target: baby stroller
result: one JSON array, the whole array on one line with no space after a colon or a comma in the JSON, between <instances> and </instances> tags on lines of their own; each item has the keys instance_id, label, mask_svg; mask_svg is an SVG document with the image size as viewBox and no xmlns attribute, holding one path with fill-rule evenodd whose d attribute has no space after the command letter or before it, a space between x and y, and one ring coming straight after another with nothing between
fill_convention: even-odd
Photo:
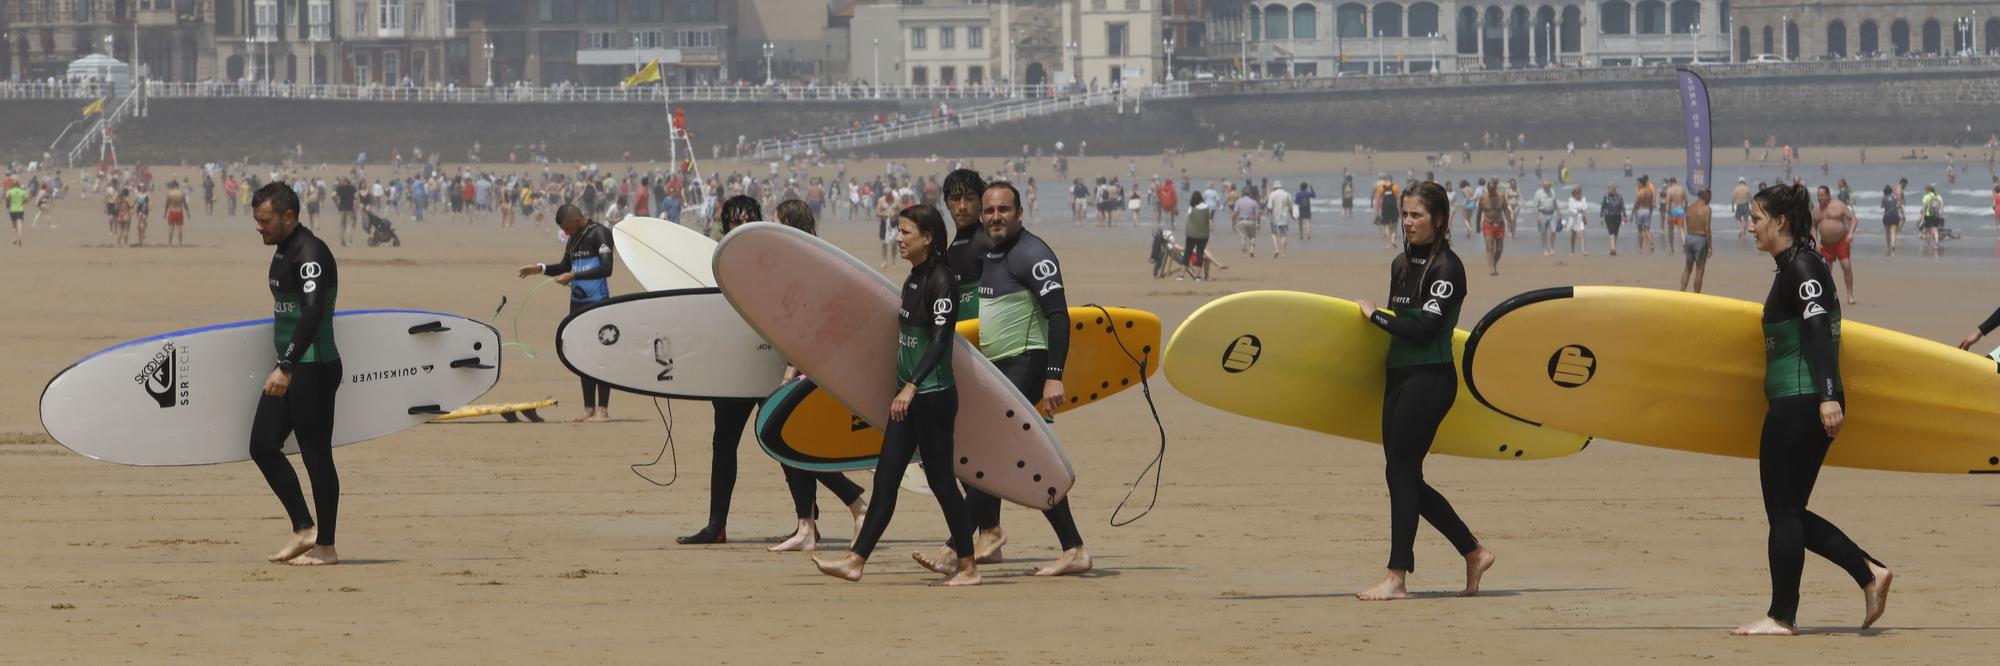
<instances>
[{"instance_id":1,"label":"baby stroller","mask_svg":"<svg viewBox=\"0 0 2000 666\"><path fill-rule=\"evenodd\" d=\"M370 211L366 213L365 219L363 224L367 245L371 247L377 246L383 243L388 243L395 247L400 247L400 239L390 221Z\"/></svg>"}]
</instances>

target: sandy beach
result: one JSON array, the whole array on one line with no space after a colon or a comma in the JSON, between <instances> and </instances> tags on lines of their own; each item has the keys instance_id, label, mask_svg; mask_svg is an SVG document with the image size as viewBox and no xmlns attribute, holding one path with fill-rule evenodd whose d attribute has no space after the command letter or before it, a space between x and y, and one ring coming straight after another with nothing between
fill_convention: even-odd
<instances>
[{"instance_id":1,"label":"sandy beach","mask_svg":"<svg viewBox=\"0 0 2000 666\"><path fill-rule=\"evenodd\" d=\"M0 248L0 281L13 286L0 325L0 361L16 379L0 387L0 556L0 661L23 663L486 663L859 664L885 661L996 664L1664 663L1987 663L2000 643L2000 585L1983 575L2000 540L1994 478L1826 469L1811 505L1898 572L1894 598L1879 628L1857 635L1862 596L1836 567L1809 556L1799 622L1814 635L1789 640L1728 638L1728 629L1761 616L1769 599L1757 463L1599 441L1574 457L1538 462L1494 462L1432 456L1427 475L1500 558L1480 598L1456 599L1463 561L1427 526L1419 534L1412 601L1359 603L1350 594L1380 579L1388 545L1381 448L1229 415L1188 400L1156 375L1151 387L1167 432L1165 482L1153 514L1125 528L1108 526L1110 512L1159 445L1140 391L1064 415L1054 427L1079 475L1070 497L1098 570L1067 580L1028 576L1057 549L1042 517L1007 507L1008 562L985 567L985 587L936 590L906 553L938 543L945 531L931 499L908 494L864 581L853 585L819 575L804 555L764 552L793 526L778 466L746 440L727 546L677 547L671 538L700 528L707 506L710 410L698 402L672 402L674 452L646 475L676 483L660 489L627 468L653 459L667 433L649 398L614 394L611 424L507 424L494 419L428 425L336 450L344 487L342 566L313 569L266 564L288 527L254 465L133 469L74 456L43 434L36 403L45 381L78 358L121 341L188 327L268 315L267 262L248 216L194 215L184 249L151 246L166 236L158 193L147 248L108 248L95 198L70 196L21 248ZM1302 289L1347 298L1382 298L1390 257L1364 219L1319 218L1319 237L1280 259L1223 254L1231 267L1206 284L1151 278L1144 230L1080 228L1062 220L1031 222L1064 259L1070 300L1153 310L1171 328L1209 299L1248 289ZM555 235L522 220L514 230L397 215L402 248L339 248L341 309L422 308L487 319L504 294L511 304L495 324L514 341L514 313L537 280L514 278L515 266L557 258ZM1843 316L1935 340L1957 341L1993 310L2000 277L1983 237L1958 242L1944 260L1920 257L1912 229L1895 259L1864 243L1855 248L1859 302ZM1531 233L1512 243L1500 277L1472 276L1463 326L1511 294L1556 284L1615 284L1674 288L1680 256L1535 256ZM553 417L580 411L576 381L553 356L553 329L566 311L560 291L543 289L518 317L518 335L540 358L508 352L503 380L482 403L559 398ZM1710 293L1759 301L1770 286L1771 263L1724 238L1707 274ZM877 256L873 221L824 220L822 235L865 259ZM1286 172L1337 174L1355 155L1292 153ZM1211 151L1182 159L1198 177L1234 175L1233 156ZM843 549L853 529L828 495L822 548ZM1126 174L1126 158L1094 157L1072 163L1072 176ZM1677 168L1681 151L1630 151L1635 164ZM1425 169L1421 154L1377 155L1377 167ZM1812 149L1805 162L1855 163L1851 149ZM1982 154L1960 181L1987 188ZM1626 151L1597 151L1600 172L1616 168ZM1478 247L1454 237L1468 265L1481 263ZM640 289L620 266L613 294ZM849 173L880 173L880 162L855 163ZM758 167L705 162L711 172ZM1142 178L1164 164L1140 157ZM193 172L156 168L157 181ZM1723 166L1742 155L1724 146Z\"/></svg>"}]
</instances>

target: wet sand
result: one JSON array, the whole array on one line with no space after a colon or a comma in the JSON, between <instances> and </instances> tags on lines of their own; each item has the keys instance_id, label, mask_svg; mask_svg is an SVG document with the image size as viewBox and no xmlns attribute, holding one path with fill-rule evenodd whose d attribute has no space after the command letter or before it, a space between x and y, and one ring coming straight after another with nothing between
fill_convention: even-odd
<instances>
[{"instance_id":1,"label":"wet sand","mask_svg":"<svg viewBox=\"0 0 2000 666\"><path fill-rule=\"evenodd\" d=\"M1789 640L1727 638L1727 629L1760 616L1769 601L1756 463L1602 442L1571 458L1523 464L1431 457L1428 476L1500 558L1480 599L1455 599L1462 561L1429 527L1419 533L1413 600L1369 605L1348 596L1380 578L1388 543L1380 448L1254 421L1192 403L1157 376L1152 389L1169 435L1163 496L1153 514L1127 528L1108 527L1109 513L1158 446L1139 391L1063 416L1055 427L1080 475L1071 500L1099 569L1087 577L1046 581L1026 575L1057 550L1043 519L1017 506L1005 510L1009 562L984 568L984 588L935 590L906 553L939 542L944 529L930 498L907 494L866 579L855 585L818 575L804 555L763 552L793 526L777 465L745 441L728 546L680 547L671 542L704 522L711 414L700 402L672 403L679 481L658 489L626 468L653 459L665 433L649 399L617 394L610 425L506 424L493 419L425 426L337 451L345 493L340 567L304 570L262 561L286 536L282 511L251 463L191 468L126 468L76 457L42 435L36 407L41 386L71 361L116 342L189 326L253 318L268 313L267 262L247 218L194 217L189 248L108 248L91 199L61 202L61 228L31 230L27 249L1 248L0 281L13 286L0 330L0 358L15 378L0 389L0 523L7 526L0 582L0 656L25 663L207 663L275 658L312 662L879 663L885 654L910 663L1351 663L1526 662L1985 663L2000 643L2000 588L1986 574L1999 539L1993 478L1826 469L1812 505L1899 573L1894 598L1878 630L1856 637L1862 596L1838 569L1809 556L1799 620L1822 635ZM1390 257L1363 222L1320 218L1321 237L1281 260L1233 258L1214 283L1151 280L1143 231L1037 224L1065 261L1070 299L1151 309L1171 327L1205 301L1240 290L1284 288L1379 299ZM519 305L536 281L513 278L513 268L559 254L551 232L411 220L398 214L403 248L340 248L342 309L412 307L488 317L503 294ZM1947 260L1918 258L1907 235L1905 257L1857 247L1861 300L1845 317L1940 340L1957 340L1992 310L2000 280L1982 240L1961 241ZM1507 296L1541 286L1588 283L1673 287L1679 256L1530 257L1521 238L1496 279L1473 270L1464 325ZM503 381L483 402L559 398L556 418L578 411L576 382L553 357L553 328L566 311L561 292L544 288L519 319L519 333L542 357L507 356ZM1730 250L1710 264L1710 292L1756 300L1768 289L1769 260ZM825 235L864 258L876 257L872 221L824 221ZM841 549L853 529L828 496L824 546ZM638 289L621 267L614 293ZM158 211L147 241L165 237ZM498 324L510 341L512 305Z\"/></svg>"}]
</instances>

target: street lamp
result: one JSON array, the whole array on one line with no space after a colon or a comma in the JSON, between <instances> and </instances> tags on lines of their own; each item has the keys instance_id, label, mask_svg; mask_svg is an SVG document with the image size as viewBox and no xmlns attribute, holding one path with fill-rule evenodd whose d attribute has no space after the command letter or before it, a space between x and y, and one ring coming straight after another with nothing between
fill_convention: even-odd
<instances>
[{"instance_id":1,"label":"street lamp","mask_svg":"<svg viewBox=\"0 0 2000 666\"><path fill-rule=\"evenodd\" d=\"M1436 51L1438 36L1438 32L1434 31L1430 33L1428 42L1429 46L1430 58L1429 71L1432 75L1438 73L1438 64Z\"/></svg>"},{"instance_id":2,"label":"street lamp","mask_svg":"<svg viewBox=\"0 0 2000 666\"><path fill-rule=\"evenodd\" d=\"M764 56L766 67L766 77L764 85L769 86L774 83L774 78L771 70L772 66L772 58L775 52L775 44L771 42L767 41L762 44L762 51Z\"/></svg>"},{"instance_id":3,"label":"street lamp","mask_svg":"<svg viewBox=\"0 0 2000 666\"><path fill-rule=\"evenodd\" d=\"M1246 80L1249 78L1248 73L1247 42L1248 36L1247 32L1239 31L1240 58L1239 61L1239 78Z\"/></svg>"},{"instance_id":4,"label":"street lamp","mask_svg":"<svg viewBox=\"0 0 2000 666\"><path fill-rule=\"evenodd\" d=\"M1789 28L1790 26L1788 14L1781 14L1781 25L1783 34L1780 35L1780 53L1777 54L1781 61L1788 61L1789 57Z\"/></svg>"},{"instance_id":5,"label":"street lamp","mask_svg":"<svg viewBox=\"0 0 2000 666\"><path fill-rule=\"evenodd\" d=\"M880 38L872 38L873 50L873 76L871 79L871 83L874 90L874 97L879 98L881 89L880 68Z\"/></svg>"},{"instance_id":6,"label":"street lamp","mask_svg":"<svg viewBox=\"0 0 2000 666\"><path fill-rule=\"evenodd\" d=\"M1691 24L1689 33L1691 38L1691 55L1692 57L1691 64L1700 64L1699 55L1699 24Z\"/></svg>"},{"instance_id":7,"label":"street lamp","mask_svg":"<svg viewBox=\"0 0 2000 666\"><path fill-rule=\"evenodd\" d=\"M1082 87L1081 70L1080 44L1074 40L1065 45L1072 63L1071 72L1073 84L1078 87Z\"/></svg>"},{"instance_id":8,"label":"street lamp","mask_svg":"<svg viewBox=\"0 0 2000 666\"><path fill-rule=\"evenodd\" d=\"M1172 35L1167 35L1163 41L1166 57L1166 67L1165 80L1169 82L1174 80L1172 56L1175 45L1175 41Z\"/></svg>"},{"instance_id":9,"label":"street lamp","mask_svg":"<svg viewBox=\"0 0 2000 666\"><path fill-rule=\"evenodd\" d=\"M495 85L492 68L492 63L495 51L495 46L489 36L483 45L483 52L485 57L486 69L486 78L485 85L488 89Z\"/></svg>"}]
</instances>

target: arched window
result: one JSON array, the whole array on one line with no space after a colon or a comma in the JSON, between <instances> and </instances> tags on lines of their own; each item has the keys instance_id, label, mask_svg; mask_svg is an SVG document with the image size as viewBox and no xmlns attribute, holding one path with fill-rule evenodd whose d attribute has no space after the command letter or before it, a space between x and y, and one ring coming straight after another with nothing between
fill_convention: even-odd
<instances>
[{"instance_id":1,"label":"arched window","mask_svg":"<svg viewBox=\"0 0 2000 666\"><path fill-rule=\"evenodd\" d=\"M1430 2L1417 2L1409 6L1407 12L1408 27L1407 32L1412 37L1422 37L1434 34L1441 34L1439 20L1439 8L1437 4Z\"/></svg>"},{"instance_id":2,"label":"arched window","mask_svg":"<svg viewBox=\"0 0 2000 666\"><path fill-rule=\"evenodd\" d=\"M1292 9L1292 22L1293 38L1298 39L1316 39L1316 9L1314 5L1307 3L1301 3Z\"/></svg>"},{"instance_id":3,"label":"arched window","mask_svg":"<svg viewBox=\"0 0 2000 666\"><path fill-rule=\"evenodd\" d=\"M1273 4L1263 8L1263 31L1267 39L1275 40L1288 38L1290 34L1289 23L1289 12L1285 6Z\"/></svg>"},{"instance_id":4,"label":"arched window","mask_svg":"<svg viewBox=\"0 0 2000 666\"><path fill-rule=\"evenodd\" d=\"M1787 22L1785 26L1785 56L1787 60L1797 61L1801 47L1799 37L1800 31L1796 22Z\"/></svg>"},{"instance_id":5,"label":"arched window","mask_svg":"<svg viewBox=\"0 0 2000 666\"><path fill-rule=\"evenodd\" d=\"M1736 62L1743 62L1753 57L1751 36L1750 29L1746 26L1738 26L1737 31Z\"/></svg>"},{"instance_id":6,"label":"arched window","mask_svg":"<svg viewBox=\"0 0 2000 666\"><path fill-rule=\"evenodd\" d=\"M1910 27L1907 21L1902 19L1898 19L1892 23L1890 31L1891 35L1892 53L1897 56L1909 55L1911 46L1910 33Z\"/></svg>"},{"instance_id":7,"label":"arched window","mask_svg":"<svg viewBox=\"0 0 2000 666\"><path fill-rule=\"evenodd\" d=\"M1370 34L1386 37L1403 37L1403 9L1401 5L1389 2L1383 2L1374 5L1371 19L1373 24Z\"/></svg>"},{"instance_id":8,"label":"arched window","mask_svg":"<svg viewBox=\"0 0 2000 666\"><path fill-rule=\"evenodd\" d=\"M1533 23L1533 58L1536 63L1553 63L1555 50L1554 44L1556 37L1556 10L1550 6L1542 6L1536 11Z\"/></svg>"},{"instance_id":9,"label":"arched window","mask_svg":"<svg viewBox=\"0 0 2000 666\"><path fill-rule=\"evenodd\" d=\"M1635 32L1639 34L1666 34L1666 4L1660 0L1642 0L1637 4Z\"/></svg>"},{"instance_id":10,"label":"arched window","mask_svg":"<svg viewBox=\"0 0 2000 666\"><path fill-rule=\"evenodd\" d=\"M1872 20L1864 20L1859 29L1859 47L1856 53L1864 55L1874 55L1880 53L1879 30L1877 23Z\"/></svg>"},{"instance_id":11,"label":"arched window","mask_svg":"<svg viewBox=\"0 0 2000 666\"><path fill-rule=\"evenodd\" d=\"M1700 4L1692 0L1676 0L1669 8L1669 23L1670 31L1674 34L1690 34L1694 31L1691 29L1700 23Z\"/></svg>"},{"instance_id":12,"label":"arched window","mask_svg":"<svg viewBox=\"0 0 2000 666\"><path fill-rule=\"evenodd\" d=\"M1368 36L1367 23L1368 8L1360 3L1346 3L1336 9L1337 33L1340 37L1349 38L1360 38Z\"/></svg>"},{"instance_id":13,"label":"arched window","mask_svg":"<svg viewBox=\"0 0 2000 666\"><path fill-rule=\"evenodd\" d=\"M1996 45L1996 42L2000 42L2000 18L1991 18L1985 23L1983 44L1985 45L1985 53L1991 53L2000 52L2000 45Z\"/></svg>"},{"instance_id":14,"label":"arched window","mask_svg":"<svg viewBox=\"0 0 2000 666\"><path fill-rule=\"evenodd\" d=\"M1847 44L1847 26L1842 20L1834 20L1827 25L1826 44L1826 55L1843 58L1849 55Z\"/></svg>"},{"instance_id":15,"label":"arched window","mask_svg":"<svg viewBox=\"0 0 2000 666\"><path fill-rule=\"evenodd\" d=\"M1521 6L1515 6L1509 14L1508 21L1508 37L1507 50L1509 67L1522 67L1530 61L1530 40L1531 20L1528 10Z\"/></svg>"},{"instance_id":16,"label":"arched window","mask_svg":"<svg viewBox=\"0 0 2000 666\"><path fill-rule=\"evenodd\" d=\"M1776 53L1774 37L1774 30L1772 26L1766 25L1763 29L1763 40L1762 49L1759 53L1759 55Z\"/></svg>"},{"instance_id":17,"label":"arched window","mask_svg":"<svg viewBox=\"0 0 2000 666\"><path fill-rule=\"evenodd\" d=\"M1940 22L1935 19L1930 19L1925 22L1922 29L1922 55L1933 55L1941 53L1941 38L1942 32Z\"/></svg>"},{"instance_id":18,"label":"arched window","mask_svg":"<svg viewBox=\"0 0 2000 666\"><path fill-rule=\"evenodd\" d=\"M1264 39L1262 10L1255 6L1250 6L1248 10L1247 22L1250 29L1250 39L1254 41Z\"/></svg>"},{"instance_id":19,"label":"arched window","mask_svg":"<svg viewBox=\"0 0 2000 666\"><path fill-rule=\"evenodd\" d=\"M1578 6L1572 5L1564 8L1561 16L1560 39L1560 51L1567 53L1575 53L1580 51L1582 26L1582 11Z\"/></svg>"},{"instance_id":20,"label":"arched window","mask_svg":"<svg viewBox=\"0 0 2000 666\"><path fill-rule=\"evenodd\" d=\"M1460 54L1479 54L1479 11L1471 7L1462 7L1459 12L1455 30L1456 51Z\"/></svg>"},{"instance_id":21,"label":"arched window","mask_svg":"<svg viewBox=\"0 0 2000 666\"><path fill-rule=\"evenodd\" d=\"M1631 5L1624 0L1608 0L1600 4L1600 18L1598 22L1604 35L1623 35L1631 33Z\"/></svg>"}]
</instances>

